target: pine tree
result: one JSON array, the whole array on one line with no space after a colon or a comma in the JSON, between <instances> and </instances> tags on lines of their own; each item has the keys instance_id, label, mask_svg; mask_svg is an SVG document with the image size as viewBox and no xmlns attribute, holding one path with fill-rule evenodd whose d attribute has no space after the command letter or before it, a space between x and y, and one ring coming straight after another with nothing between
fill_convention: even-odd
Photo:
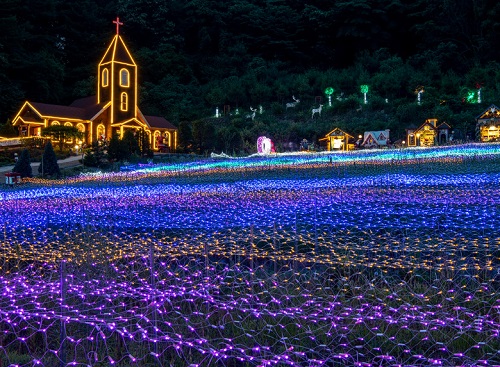
<instances>
[{"instance_id":1,"label":"pine tree","mask_svg":"<svg viewBox=\"0 0 500 367\"><path fill-rule=\"evenodd\" d=\"M57 160L57 158L50 140L49 140L45 146L44 152L43 154L41 163L37 171L42 174L42 176L53 176L57 177L60 176L60 169Z\"/></svg>"},{"instance_id":2,"label":"pine tree","mask_svg":"<svg viewBox=\"0 0 500 367\"><path fill-rule=\"evenodd\" d=\"M127 143L116 134L115 133L110 140L108 148L108 160L121 161L126 160L130 158L130 152Z\"/></svg>"},{"instance_id":3,"label":"pine tree","mask_svg":"<svg viewBox=\"0 0 500 367\"><path fill-rule=\"evenodd\" d=\"M8 119L5 124L1 124L0 127L0 136L5 137L16 137L18 133L16 129L12 124L12 122Z\"/></svg>"},{"instance_id":4,"label":"pine tree","mask_svg":"<svg viewBox=\"0 0 500 367\"><path fill-rule=\"evenodd\" d=\"M29 152L28 149L24 149L21 153L19 158L14 167L12 171L13 172L20 173L22 178L27 177L32 177L32 170Z\"/></svg>"},{"instance_id":5,"label":"pine tree","mask_svg":"<svg viewBox=\"0 0 500 367\"><path fill-rule=\"evenodd\" d=\"M193 136L190 122L184 120L180 122L178 129L179 144L178 149L181 152L188 152L188 150L192 146L193 140Z\"/></svg>"},{"instance_id":6,"label":"pine tree","mask_svg":"<svg viewBox=\"0 0 500 367\"><path fill-rule=\"evenodd\" d=\"M149 158L153 158L153 152L151 149L149 140L149 136L144 129L141 129L137 131L137 137L138 143L140 150L140 154L141 156L145 156Z\"/></svg>"},{"instance_id":7,"label":"pine tree","mask_svg":"<svg viewBox=\"0 0 500 367\"><path fill-rule=\"evenodd\" d=\"M125 131L122 139L124 143L127 147L130 155L139 155L140 151L138 139L137 132L129 129Z\"/></svg>"},{"instance_id":8,"label":"pine tree","mask_svg":"<svg viewBox=\"0 0 500 367\"><path fill-rule=\"evenodd\" d=\"M106 145L99 141L93 141L91 148L86 151L84 156L83 161L84 166L91 167L105 168L107 164L105 160L105 155L104 151L107 149L107 145Z\"/></svg>"}]
</instances>

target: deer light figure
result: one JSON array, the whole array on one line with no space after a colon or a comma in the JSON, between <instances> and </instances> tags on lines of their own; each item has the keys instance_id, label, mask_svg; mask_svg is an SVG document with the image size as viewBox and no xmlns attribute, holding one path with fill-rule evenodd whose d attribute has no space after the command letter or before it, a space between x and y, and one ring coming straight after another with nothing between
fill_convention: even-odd
<instances>
[{"instance_id":1,"label":"deer light figure","mask_svg":"<svg viewBox=\"0 0 500 367\"><path fill-rule=\"evenodd\" d=\"M317 112L319 116L321 116L322 104L321 105L320 103L319 108L313 108L312 111L312 115L311 117L312 119Z\"/></svg>"},{"instance_id":2,"label":"deer light figure","mask_svg":"<svg viewBox=\"0 0 500 367\"><path fill-rule=\"evenodd\" d=\"M250 114L248 114L244 117L246 118L248 118L246 119L251 118L251 119L253 122L256 114L257 108L253 109L255 108L250 107L250 110L253 112Z\"/></svg>"},{"instance_id":3,"label":"deer light figure","mask_svg":"<svg viewBox=\"0 0 500 367\"><path fill-rule=\"evenodd\" d=\"M290 108L294 108L300 101L301 100L297 99L293 96L292 97L294 101L295 102L286 103L286 109Z\"/></svg>"}]
</instances>

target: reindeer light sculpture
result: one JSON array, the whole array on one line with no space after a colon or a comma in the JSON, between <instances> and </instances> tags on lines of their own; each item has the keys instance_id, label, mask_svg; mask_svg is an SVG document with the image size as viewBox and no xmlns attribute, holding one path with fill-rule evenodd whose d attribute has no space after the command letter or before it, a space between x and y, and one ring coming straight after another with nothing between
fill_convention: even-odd
<instances>
[{"instance_id":1,"label":"reindeer light sculpture","mask_svg":"<svg viewBox=\"0 0 500 367\"><path fill-rule=\"evenodd\" d=\"M311 118L313 118L316 113L320 116L321 116L322 104L321 105L320 103L319 108L313 108L312 110L312 114Z\"/></svg>"},{"instance_id":2,"label":"reindeer light sculpture","mask_svg":"<svg viewBox=\"0 0 500 367\"><path fill-rule=\"evenodd\" d=\"M286 109L291 108L295 108L295 107L300 101L301 100L297 99L293 96L292 97L294 101L295 102L286 103Z\"/></svg>"},{"instance_id":3,"label":"reindeer light sculpture","mask_svg":"<svg viewBox=\"0 0 500 367\"><path fill-rule=\"evenodd\" d=\"M256 114L257 108L253 109L255 108L250 107L250 110L253 112L250 114L248 114L244 117L246 118L248 118L246 119L251 118L251 119L253 122Z\"/></svg>"}]
</instances>

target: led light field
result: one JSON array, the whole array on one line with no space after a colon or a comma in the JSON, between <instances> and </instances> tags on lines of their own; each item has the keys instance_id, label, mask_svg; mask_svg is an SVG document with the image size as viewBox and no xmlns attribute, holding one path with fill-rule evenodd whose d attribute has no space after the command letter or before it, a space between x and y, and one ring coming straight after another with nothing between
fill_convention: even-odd
<instances>
[{"instance_id":1,"label":"led light field","mask_svg":"<svg viewBox=\"0 0 500 367\"><path fill-rule=\"evenodd\" d=\"M0 358L2 366L347 366L486 366L500 364L500 250L500 219L500 162L498 145L475 145L427 150L375 151L325 155L270 156L228 160L206 160L188 164L161 164L113 174L90 174L62 181L44 182L37 180L0 192L0 290Z\"/></svg>"}]
</instances>

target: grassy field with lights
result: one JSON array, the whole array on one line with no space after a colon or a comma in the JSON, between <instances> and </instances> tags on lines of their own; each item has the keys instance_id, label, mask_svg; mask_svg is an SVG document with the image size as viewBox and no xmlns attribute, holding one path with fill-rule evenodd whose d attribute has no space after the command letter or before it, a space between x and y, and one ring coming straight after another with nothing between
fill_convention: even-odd
<instances>
[{"instance_id":1,"label":"grassy field with lights","mask_svg":"<svg viewBox=\"0 0 500 367\"><path fill-rule=\"evenodd\" d=\"M32 179L19 186L0 191L0 283L0 366L349 366L486 366L500 364L500 232L500 144L475 144L436 148L261 156L233 159L208 159L182 164L137 165L119 173L92 172L63 180Z\"/></svg>"}]
</instances>

